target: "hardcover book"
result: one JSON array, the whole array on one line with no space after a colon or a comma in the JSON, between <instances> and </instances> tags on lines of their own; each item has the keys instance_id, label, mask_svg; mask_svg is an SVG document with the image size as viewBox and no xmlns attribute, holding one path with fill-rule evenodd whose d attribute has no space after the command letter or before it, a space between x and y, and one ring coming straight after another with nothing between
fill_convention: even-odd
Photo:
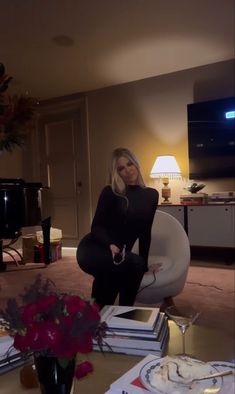
<instances>
[{"instance_id":1,"label":"hardcover book","mask_svg":"<svg viewBox=\"0 0 235 394\"><path fill-rule=\"evenodd\" d=\"M2 330L0 330L0 375L8 371L21 365L25 362L22 358L22 354L17 350L13 347L13 338L8 335Z\"/></svg>"},{"instance_id":2,"label":"hardcover book","mask_svg":"<svg viewBox=\"0 0 235 394\"><path fill-rule=\"evenodd\" d=\"M155 325L152 331L148 330L125 329L119 328L111 328L105 332L107 336L112 336L116 335L121 336L129 336L133 337L151 339L158 340L158 337L163 325L165 324L166 317L165 313L161 312L160 312L157 317L155 324Z\"/></svg>"},{"instance_id":3,"label":"hardcover book","mask_svg":"<svg viewBox=\"0 0 235 394\"><path fill-rule=\"evenodd\" d=\"M109 328L118 329L116 328L127 329L140 330L153 331L158 315L160 312L159 308L143 307L137 307L133 306L131 307L125 306L107 305L100 311L101 317L101 321L105 321Z\"/></svg>"}]
</instances>

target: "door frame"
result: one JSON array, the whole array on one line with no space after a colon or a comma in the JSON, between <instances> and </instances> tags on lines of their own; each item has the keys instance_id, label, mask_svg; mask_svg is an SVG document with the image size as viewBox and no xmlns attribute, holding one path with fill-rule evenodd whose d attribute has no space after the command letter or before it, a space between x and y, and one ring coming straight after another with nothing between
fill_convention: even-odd
<instances>
[{"instance_id":1,"label":"door frame","mask_svg":"<svg viewBox=\"0 0 235 394\"><path fill-rule=\"evenodd\" d=\"M77 181L82 183L82 192L79 197L78 212L78 218L79 238L77 242L87 233L89 232L92 218L91 185L90 149L89 136L87 102L86 96L83 96L75 98L65 98L48 100L40 102L37 111L37 117L35 131L32 133L29 145L31 154L27 155L28 148L24 154L23 165L27 178L31 180L35 180L43 182L43 186L45 186L45 180L43 176L42 166L43 166L40 150L41 150L42 139L40 136L44 122L48 120L55 119L56 115L63 114L74 113L79 112L81 121L78 130L78 158L76 162L77 176ZM70 245L64 245L67 246L77 246L71 243ZM82 170L81 167L80 162L82 162Z\"/></svg>"}]
</instances>

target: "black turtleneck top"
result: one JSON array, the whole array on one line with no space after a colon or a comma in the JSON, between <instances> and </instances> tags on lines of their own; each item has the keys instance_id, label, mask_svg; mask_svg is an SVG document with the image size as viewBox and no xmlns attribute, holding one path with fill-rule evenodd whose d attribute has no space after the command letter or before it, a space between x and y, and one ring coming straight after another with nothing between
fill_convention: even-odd
<instances>
[{"instance_id":1,"label":"black turtleneck top","mask_svg":"<svg viewBox=\"0 0 235 394\"><path fill-rule=\"evenodd\" d=\"M91 229L92 236L107 247L113 243L121 249L126 245L126 250L130 252L136 240L139 239L139 254L144 258L147 270L148 262L148 256L151 238L151 229L154 216L157 207L159 195L155 189L147 187L142 187L138 185L128 185L125 197L115 194L112 190L111 186L104 187L99 198Z\"/></svg>"}]
</instances>

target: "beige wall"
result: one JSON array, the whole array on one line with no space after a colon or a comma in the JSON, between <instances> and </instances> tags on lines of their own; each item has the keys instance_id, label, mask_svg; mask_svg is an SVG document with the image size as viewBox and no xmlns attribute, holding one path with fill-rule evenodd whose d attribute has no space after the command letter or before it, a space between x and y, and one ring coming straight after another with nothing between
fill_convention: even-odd
<instances>
[{"instance_id":1,"label":"beige wall","mask_svg":"<svg viewBox=\"0 0 235 394\"><path fill-rule=\"evenodd\" d=\"M22 157L22 151L19 149L15 149L12 153L6 152L0 152L0 178L19 178L23 176Z\"/></svg>"},{"instance_id":2,"label":"beige wall","mask_svg":"<svg viewBox=\"0 0 235 394\"><path fill-rule=\"evenodd\" d=\"M157 155L170 153L175 155L186 180L180 182L172 181L173 202L179 202L179 196L187 182L188 170L187 121L186 107L188 103L235 95L234 61L227 61L147 79L103 89L87 93L88 112L87 116L89 129L92 203L94 209L96 205L97 198L107 179L107 167L110 153L115 147L124 146L134 151L140 162L145 180L148 185L156 186L160 191L161 183L157 181L152 181L149 177L150 170ZM22 177L30 181L40 181L35 176L31 166L36 159L34 154L30 156L26 149L24 151L17 149L12 154L6 153L0 155L0 177ZM235 190L235 179L219 180L205 181L206 185L204 191L209 193L220 190ZM23 151L27 157L27 169L23 160Z\"/></svg>"},{"instance_id":3,"label":"beige wall","mask_svg":"<svg viewBox=\"0 0 235 394\"><path fill-rule=\"evenodd\" d=\"M141 164L142 170L146 183L153 185L152 181L149 177L150 170L157 155L170 153L175 155L184 177L188 177L187 115L187 104L194 102L235 95L234 78L234 61L228 61L142 80L99 90L88 93L88 112L91 161L91 180L93 207L95 207L98 195L106 181L107 165L111 150L119 146L130 148L137 156ZM235 184L233 179L219 180L205 181L206 185L205 192L224 190L235 190ZM176 180L172 183L173 189L173 202L179 202L179 196L187 182L187 179L177 184ZM154 184L161 189L161 184L157 180Z\"/></svg>"}]
</instances>

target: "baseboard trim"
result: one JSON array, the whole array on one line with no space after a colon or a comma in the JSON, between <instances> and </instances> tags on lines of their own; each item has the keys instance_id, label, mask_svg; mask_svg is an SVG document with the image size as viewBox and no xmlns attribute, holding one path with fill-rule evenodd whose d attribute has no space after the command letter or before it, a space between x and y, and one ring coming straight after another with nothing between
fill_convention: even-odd
<instances>
[{"instance_id":1,"label":"baseboard trim","mask_svg":"<svg viewBox=\"0 0 235 394\"><path fill-rule=\"evenodd\" d=\"M76 247L62 247L62 257L68 256L71 257L76 257L76 253L77 249Z\"/></svg>"},{"instance_id":2,"label":"baseboard trim","mask_svg":"<svg viewBox=\"0 0 235 394\"><path fill-rule=\"evenodd\" d=\"M191 246L191 259L193 260L222 261L226 264L233 264L235 261L234 257L235 253L234 254L235 250L234 248L214 247L209 247Z\"/></svg>"}]
</instances>

